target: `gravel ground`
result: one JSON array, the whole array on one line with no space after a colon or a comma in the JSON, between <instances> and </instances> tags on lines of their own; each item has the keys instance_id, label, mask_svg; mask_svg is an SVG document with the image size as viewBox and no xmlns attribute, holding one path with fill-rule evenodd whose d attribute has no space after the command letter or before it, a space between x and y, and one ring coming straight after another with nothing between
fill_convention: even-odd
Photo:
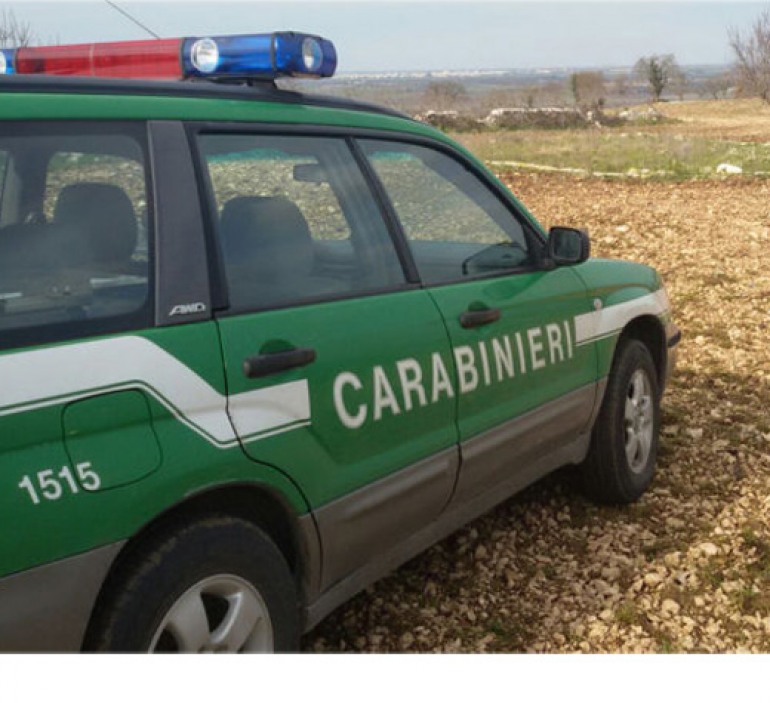
<instances>
[{"instance_id":1,"label":"gravel ground","mask_svg":"<svg viewBox=\"0 0 770 703\"><path fill-rule=\"evenodd\" d=\"M585 226L591 231L595 255L630 259L652 264L663 274L683 333L678 371L665 396L658 474L649 492L638 503L622 509L593 506L578 494L568 468L535 485L415 559L335 612L303 641L306 651L430 652L770 652L770 421L765 410L770 399L770 352L766 346L770 277L765 262L770 230L770 181L744 179L679 183L615 182L554 175L507 175L505 180L543 223Z\"/></svg>"}]
</instances>

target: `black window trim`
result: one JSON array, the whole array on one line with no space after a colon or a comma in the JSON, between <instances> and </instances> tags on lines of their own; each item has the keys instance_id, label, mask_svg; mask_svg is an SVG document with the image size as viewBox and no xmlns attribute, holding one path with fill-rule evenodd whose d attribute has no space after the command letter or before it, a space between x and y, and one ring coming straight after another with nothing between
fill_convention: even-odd
<instances>
[{"instance_id":1,"label":"black window trim","mask_svg":"<svg viewBox=\"0 0 770 703\"><path fill-rule=\"evenodd\" d=\"M154 182L153 200L164 205L155 209L154 224L161 236L156 237L155 258L156 279L155 324L159 327L193 323L211 319L211 261L203 227L203 216L200 201L195 169L184 124L175 120L149 120L148 131ZM183 315L178 311L185 308Z\"/></svg>"},{"instance_id":2,"label":"black window trim","mask_svg":"<svg viewBox=\"0 0 770 703\"><path fill-rule=\"evenodd\" d=\"M87 137L97 135L115 135L134 139L140 150L145 181L145 191L147 206L148 269L147 296L142 306L135 311L119 315L99 317L94 319L59 322L7 329L0 332L0 352L54 344L88 341L99 337L136 332L153 328L155 324L154 308L157 293L156 250L157 235L154 224L155 207L154 202L155 185L152 164L151 144L146 120L98 120L84 119L7 120L2 123L6 135L10 132L21 135L52 137L58 134ZM52 127L51 132L41 133L41 126Z\"/></svg>"},{"instance_id":3,"label":"black window trim","mask_svg":"<svg viewBox=\"0 0 770 703\"><path fill-rule=\"evenodd\" d=\"M375 198L378 209L387 227L408 282L423 287L414 257L395 209L382 183L369 160L364 153L357 138L349 136L347 140L351 151L369 187Z\"/></svg>"}]
</instances>

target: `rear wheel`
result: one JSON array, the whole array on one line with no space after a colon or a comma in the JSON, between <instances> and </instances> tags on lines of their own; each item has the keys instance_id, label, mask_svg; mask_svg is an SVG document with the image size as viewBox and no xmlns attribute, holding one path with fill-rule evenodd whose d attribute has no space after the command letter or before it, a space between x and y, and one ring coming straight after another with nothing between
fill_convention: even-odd
<instances>
[{"instance_id":1,"label":"rear wheel","mask_svg":"<svg viewBox=\"0 0 770 703\"><path fill-rule=\"evenodd\" d=\"M126 574L102 608L93 628L91 648L103 651L189 652L227 653L285 651L297 648L299 635L299 609L293 577L280 551L260 529L245 520L228 517L211 517L191 524L159 540L130 565Z\"/></svg>"},{"instance_id":2,"label":"rear wheel","mask_svg":"<svg viewBox=\"0 0 770 703\"><path fill-rule=\"evenodd\" d=\"M156 630L149 645L149 652L192 652L205 653L232 652L273 652L275 645L272 620L267 605L258 590L248 581L233 574L222 573L207 577L194 584L175 601Z\"/></svg>"},{"instance_id":3,"label":"rear wheel","mask_svg":"<svg viewBox=\"0 0 770 703\"><path fill-rule=\"evenodd\" d=\"M641 341L629 338L621 341L616 352L602 407L594 428L588 456L582 468L584 488L589 497L603 503L630 503L640 498L651 482L655 471L660 420L660 397L656 370L649 350Z\"/></svg>"}]
</instances>

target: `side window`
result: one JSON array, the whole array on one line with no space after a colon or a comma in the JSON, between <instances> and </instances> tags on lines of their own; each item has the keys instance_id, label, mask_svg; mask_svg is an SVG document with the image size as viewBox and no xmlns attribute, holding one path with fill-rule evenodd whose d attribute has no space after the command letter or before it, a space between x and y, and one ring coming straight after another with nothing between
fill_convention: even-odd
<instances>
[{"instance_id":1,"label":"side window","mask_svg":"<svg viewBox=\"0 0 770 703\"><path fill-rule=\"evenodd\" d=\"M430 285L490 274L532 265L534 261L523 227L489 187L460 163L442 152L422 146L363 139L361 145L390 198L413 253L422 280Z\"/></svg>"},{"instance_id":2,"label":"side window","mask_svg":"<svg viewBox=\"0 0 770 703\"><path fill-rule=\"evenodd\" d=\"M319 137L218 134L201 135L199 139L212 190L232 309L253 310L393 288L404 284L404 275L396 251L374 199L344 139Z\"/></svg>"},{"instance_id":3,"label":"side window","mask_svg":"<svg viewBox=\"0 0 770 703\"><path fill-rule=\"evenodd\" d=\"M76 201L76 196L67 194L80 192L84 198L91 194L115 192L117 187L127 196L132 208L137 234L136 248L134 258L147 260L148 249L147 226L147 207L144 166L141 159L137 159L135 155L98 154L68 151L54 153L49 163L44 204L44 213L46 221L52 221L56 215L56 207L62 208L62 195Z\"/></svg>"},{"instance_id":4,"label":"side window","mask_svg":"<svg viewBox=\"0 0 770 703\"><path fill-rule=\"evenodd\" d=\"M90 130L83 125L38 125L33 133L25 127L5 126L0 136L0 174L0 329L3 348L140 328L151 324L150 259L144 150L139 137L129 136L135 127Z\"/></svg>"}]
</instances>

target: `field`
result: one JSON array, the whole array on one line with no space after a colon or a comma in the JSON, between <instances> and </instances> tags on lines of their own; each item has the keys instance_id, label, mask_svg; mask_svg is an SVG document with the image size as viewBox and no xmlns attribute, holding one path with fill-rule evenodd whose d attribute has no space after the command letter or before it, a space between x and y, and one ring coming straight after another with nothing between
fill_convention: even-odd
<instances>
[{"instance_id":1,"label":"field","mask_svg":"<svg viewBox=\"0 0 770 703\"><path fill-rule=\"evenodd\" d=\"M701 102L697 101L661 104L657 106L662 113L675 121L662 128L674 133L712 139L760 143L770 141L770 106L757 99L744 99Z\"/></svg>"},{"instance_id":2,"label":"field","mask_svg":"<svg viewBox=\"0 0 770 703\"><path fill-rule=\"evenodd\" d=\"M566 224L588 227L596 255L631 259L654 265L664 276L683 335L678 369L664 399L663 426L658 473L650 491L635 505L623 509L595 507L581 497L566 469L509 501L420 556L337 611L304 640L308 651L561 652L770 652L770 355L767 340L770 323L770 271L765 262L770 241L770 179L744 177L681 179L602 179L555 173L504 171L499 175L545 225ZM649 128L653 139L674 137L679 123L685 139L770 141L770 129L754 119L749 104L717 104L726 114L714 115L710 104L668 106L690 121Z\"/></svg>"},{"instance_id":3,"label":"field","mask_svg":"<svg viewBox=\"0 0 770 703\"><path fill-rule=\"evenodd\" d=\"M525 130L453 135L472 151L498 169L510 161L549 168L574 169L589 173L661 177L671 179L709 178L715 175L717 167L724 163L738 166L747 174L770 175L770 107L756 100L719 101L661 104L655 108L668 120L661 124L629 124L621 127L568 130Z\"/></svg>"}]
</instances>

